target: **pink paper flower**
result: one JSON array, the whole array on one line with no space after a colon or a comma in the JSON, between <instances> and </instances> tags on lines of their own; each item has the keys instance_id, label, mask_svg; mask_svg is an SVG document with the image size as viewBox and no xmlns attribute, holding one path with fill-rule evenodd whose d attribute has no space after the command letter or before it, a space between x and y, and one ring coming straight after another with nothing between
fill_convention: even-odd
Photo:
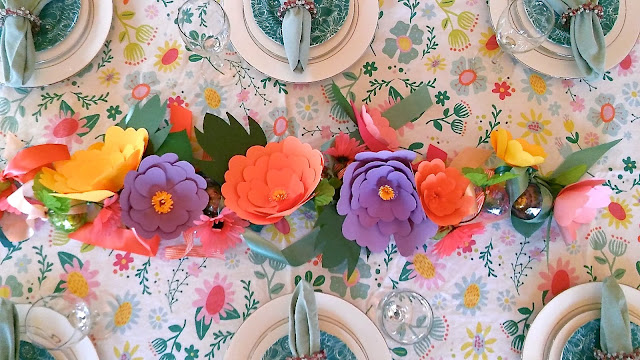
<instances>
[{"instance_id":1,"label":"pink paper flower","mask_svg":"<svg viewBox=\"0 0 640 360\"><path fill-rule=\"evenodd\" d=\"M360 112L352 103L352 105L357 122L359 131L365 143L370 150L375 152L385 150L396 150L399 146L396 131L389 125L389 121L382 116L382 112L378 109L372 108L368 109L366 105L363 105Z\"/></svg>"},{"instance_id":2,"label":"pink paper flower","mask_svg":"<svg viewBox=\"0 0 640 360\"><path fill-rule=\"evenodd\" d=\"M332 156L336 161L341 162L351 162L355 160L355 155L365 150L365 146L360 144L358 140L352 138L347 134L341 132L341 133L336 136L334 143L330 148L325 151L326 154Z\"/></svg>"},{"instance_id":3,"label":"pink paper flower","mask_svg":"<svg viewBox=\"0 0 640 360\"><path fill-rule=\"evenodd\" d=\"M213 218L203 215L200 216L200 220L193 221L196 227L192 228L195 232L195 237L199 238L206 253L218 252L223 253L228 249L242 242L240 235L244 232L244 228L249 226L249 222L243 220L236 215L233 211L228 208L224 208L219 215Z\"/></svg>"},{"instance_id":4,"label":"pink paper flower","mask_svg":"<svg viewBox=\"0 0 640 360\"><path fill-rule=\"evenodd\" d=\"M576 240L577 236L576 231L582 224L587 224L593 221L597 214L597 209L607 207L610 203L611 189L601 185L605 181L601 179L588 179L566 186L558 195L554 204L554 218L560 226L566 243L569 243Z\"/></svg>"},{"instance_id":5,"label":"pink paper flower","mask_svg":"<svg viewBox=\"0 0 640 360\"><path fill-rule=\"evenodd\" d=\"M485 229L483 223L472 223L474 224L465 225L458 227L452 231L439 241L435 245L433 252L441 258L448 256L458 249L464 249L470 247L472 241L472 236L484 233Z\"/></svg>"}]
</instances>

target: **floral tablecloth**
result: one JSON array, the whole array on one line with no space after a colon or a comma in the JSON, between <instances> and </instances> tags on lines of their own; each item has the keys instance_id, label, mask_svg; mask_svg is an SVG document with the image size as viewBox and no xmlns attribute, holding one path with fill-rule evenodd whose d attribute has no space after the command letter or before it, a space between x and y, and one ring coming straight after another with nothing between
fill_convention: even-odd
<instances>
[{"instance_id":1,"label":"floral tablecloth","mask_svg":"<svg viewBox=\"0 0 640 360\"><path fill-rule=\"evenodd\" d=\"M411 288L423 294L433 306L437 318L429 338L411 347L388 343L394 359L436 359L447 358L518 359L526 333L539 310L557 294L576 284L600 280L611 274L627 285L640 286L640 228L640 147L637 142L640 113L639 47L597 81L551 79L504 58L493 65L490 59L498 50L484 0L380 0L379 26L371 46L358 62L334 78L312 84L288 84L255 71L231 50L226 53L224 75L214 69L208 59L186 51L173 20L198 21L194 13L177 13L179 0L116 0L112 30L99 55L80 73L64 82L37 89L0 89L0 147L4 147L7 132L16 133L26 146L43 143L65 143L73 150L82 149L101 138L107 128L121 119L133 105L154 94L192 109L196 126L201 126L204 112L256 118L271 141L293 134L317 147L338 133L354 128L333 109L325 88L333 79L350 99L377 107L391 96L405 96L422 84L428 84L435 104L416 121L398 130L403 146L422 154L430 143L454 155L463 146L488 147L489 133L499 126L544 147L550 155L541 172L551 172L570 152L620 138L624 140L597 163L590 173L603 178L613 191L609 207L601 210L594 223L580 230L577 241L566 245L556 227L552 227L548 266L541 231L526 239L518 235L507 220L489 225L488 230L448 258L438 259L428 248L404 259L391 244L383 254L362 255L355 273L347 279L346 266L325 270L318 258L297 269L252 254L244 244L227 253L224 260L189 258L166 261L162 257L150 258L80 244L44 223L30 240L18 243L1 242L0 251L0 295L17 302L32 302L42 295L67 291L94 301L109 301L109 338L95 341L101 359L221 359L240 324L269 300L288 293L302 277L319 290L345 299L365 311L374 312L376 299L392 288ZM266 226L264 237L284 247L310 230L316 215L303 208L288 218L288 226Z\"/></svg>"}]
</instances>

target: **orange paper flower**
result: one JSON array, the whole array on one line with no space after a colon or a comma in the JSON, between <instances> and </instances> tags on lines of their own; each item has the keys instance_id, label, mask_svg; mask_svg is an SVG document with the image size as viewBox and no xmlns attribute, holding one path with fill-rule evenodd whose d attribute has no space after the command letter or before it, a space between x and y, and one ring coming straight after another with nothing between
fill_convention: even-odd
<instances>
[{"instance_id":1,"label":"orange paper flower","mask_svg":"<svg viewBox=\"0 0 640 360\"><path fill-rule=\"evenodd\" d=\"M490 138L492 146L495 151L497 156L511 166L526 167L541 164L545 159L547 155L541 146L528 143L527 141L521 138L513 139L511 133L504 129L501 128L492 132Z\"/></svg>"},{"instance_id":2,"label":"orange paper flower","mask_svg":"<svg viewBox=\"0 0 640 360\"><path fill-rule=\"evenodd\" d=\"M132 128L125 130L116 126L112 126L107 130L104 143L95 143L86 150L81 150L74 153L69 160L53 162L53 169L43 168L40 183L64 197L86 201L98 202L112 196L122 188L126 174L131 170L135 170L139 165L148 140L148 132L144 129L136 130Z\"/></svg>"},{"instance_id":3,"label":"orange paper flower","mask_svg":"<svg viewBox=\"0 0 640 360\"><path fill-rule=\"evenodd\" d=\"M237 155L231 158L229 162L229 169L225 174L225 182L222 186L221 190L225 200L225 205L235 212L238 216L255 224L263 225L276 223L285 216L289 215L311 198L316 187L319 183L324 165L323 155L320 151L312 149L310 145L301 143L296 137L287 137L282 142L266 144L266 147L256 146L250 147L245 156Z\"/></svg>"},{"instance_id":4,"label":"orange paper flower","mask_svg":"<svg viewBox=\"0 0 640 360\"><path fill-rule=\"evenodd\" d=\"M470 182L459 170L451 167L446 168L444 162L440 159L433 159L435 160L421 162L415 176L416 184L423 208L427 216L435 223L440 226L457 225L466 217L474 213L475 209L475 199L473 195L465 193L470 183Z\"/></svg>"}]
</instances>

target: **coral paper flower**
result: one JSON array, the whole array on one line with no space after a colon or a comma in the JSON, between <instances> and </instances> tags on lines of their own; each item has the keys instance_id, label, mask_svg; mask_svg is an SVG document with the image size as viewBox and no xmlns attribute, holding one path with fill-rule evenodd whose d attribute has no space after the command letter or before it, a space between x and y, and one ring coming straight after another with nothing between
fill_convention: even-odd
<instances>
[{"instance_id":1,"label":"coral paper flower","mask_svg":"<svg viewBox=\"0 0 640 360\"><path fill-rule=\"evenodd\" d=\"M567 186L557 195L554 205L554 217L560 226L564 236L565 242L569 243L576 240L577 236L576 231L581 225L590 223L597 216L597 209L609 206L610 202L611 189L602 185L605 181L602 179L587 179Z\"/></svg>"},{"instance_id":2,"label":"coral paper flower","mask_svg":"<svg viewBox=\"0 0 640 360\"><path fill-rule=\"evenodd\" d=\"M528 143L527 141L521 138L513 139L511 133L504 129L493 130L490 137L491 143L498 157L503 160L508 164L512 166L526 167L541 164L545 159L547 155L541 146Z\"/></svg>"},{"instance_id":3,"label":"coral paper flower","mask_svg":"<svg viewBox=\"0 0 640 360\"><path fill-rule=\"evenodd\" d=\"M355 160L355 155L365 150L365 146L360 144L358 140L352 138L347 134L340 132L336 137L333 146L326 150L325 153L333 157L336 161L341 162L350 162Z\"/></svg>"},{"instance_id":4,"label":"coral paper flower","mask_svg":"<svg viewBox=\"0 0 640 360\"><path fill-rule=\"evenodd\" d=\"M471 245L472 240L472 236L484 233L485 229L484 224L480 223L474 223L472 224L460 226L449 233L439 241L435 245L433 252L441 258L448 256L458 249L463 249Z\"/></svg>"},{"instance_id":5,"label":"coral paper flower","mask_svg":"<svg viewBox=\"0 0 640 360\"><path fill-rule=\"evenodd\" d=\"M53 169L43 168L40 183L44 186L60 194L64 197L87 201L98 202L112 196L123 187L125 177L128 172L137 168L140 162L148 140L148 132L144 129L129 129L125 130L119 127L113 126L107 130L104 143L95 143L86 150L81 150L74 153L69 160L54 162Z\"/></svg>"},{"instance_id":6,"label":"coral paper flower","mask_svg":"<svg viewBox=\"0 0 640 360\"><path fill-rule=\"evenodd\" d=\"M203 215L200 216L200 220L195 221L196 226L192 229L195 233L195 236L199 238L206 253L212 253L216 252L223 253L228 249L242 242L240 235L244 232L244 228L249 226L249 222L242 220L232 211L228 208L224 208L219 215L213 218Z\"/></svg>"},{"instance_id":7,"label":"coral paper flower","mask_svg":"<svg viewBox=\"0 0 640 360\"><path fill-rule=\"evenodd\" d=\"M315 189L320 181L324 165L324 160L321 152L313 149L308 144L304 144L294 137L288 137L277 143L270 143L265 146L254 146L248 149L246 155L236 155L229 160L229 169L225 174L225 182L222 186L221 190L225 200L225 205L235 212L238 216L255 224L265 225L275 223L284 217L291 214L312 197Z\"/></svg>"},{"instance_id":8,"label":"coral paper flower","mask_svg":"<svg viewBox=\"0 0 640 360\"><path fill-rule=\"evenodd\" d=\"M441 226L456 225L466 217L474 213L476 209L475 197L467 192L470 182L458 169L450 167L446 168L444 162L440 159L435 159L431 161L423 161L419 166L415 176L415 179L423 209L428 217L435 223Z\"/></svg>"},{"instance_id":9,"label":"coral paper flower","mask_svg":"<svg viewBox=\"0 0 640 360\"><path fill-rule=\"evenodd\" d=\"M173 239L192 226L194 221L198 219L209 200L208 194L205 190L207 186L206 180L196 173L192 165L185 161L178 161L178 155L168 152L160 157L155 155L147 157L142 161L138 170L129 172L126 177L120 201L122 211L121 215L123 224L135 229L137 234L147 239L157 235L164 239Z\"/></svg>"},{"instance_id":10,"label":"coral paper flower","mask_svg":"<svg viewBox=\"0 0 640 360\"><path fill-rule=\"evenodd\" d=\"M396 131L389 125L389 121L384 117L379 109L373 108L368 108L363 104L361 112L352 104L353 109L355 114L359 131L366 145L371 151L394 150L399 147Z\"/></svg>"},{"instance_id":11,"label":"coral paper flower","mask_svg":"<svg viewBox=\"0 0 640 360\"><path fill-rule=\"evenodd\" d=\"M393 235L401 255L409 256L435 234L437 227L427 219L420 206L411 169L411 162L416 157L414 152L403 150L399 151L364 152L356 155L354 162L348 166L344 175L337 210L339 214L346 215L342 230L345 238L356 241L360 246L366 246L373 252L380 252L385 249Z\"/></svg>"}]
</instances>

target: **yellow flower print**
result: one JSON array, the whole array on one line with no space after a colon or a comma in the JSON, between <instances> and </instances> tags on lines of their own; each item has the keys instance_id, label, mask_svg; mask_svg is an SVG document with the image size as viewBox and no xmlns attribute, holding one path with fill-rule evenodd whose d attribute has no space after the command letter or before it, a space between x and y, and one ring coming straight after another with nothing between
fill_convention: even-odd
<instances>
[{"instance_id":1,"label":"yellow flower print","mask_svg":"<svg viewBox=\"0 0 640 360\"><path fill-rule=\"evenodd\" d=\"M434 74L439 70L444 70L446 67L446 59L440 56L442 55L438 54L427 58L427 62L424 64L426 67L428 72L430 69Z\"/></svg>"},{"instance_id":2,"label":"yellow flower print","mask_svg":"<svg viewBox=\"0 0 640 360\"><path fill-rule=\"evenodd\" d=\"M113 85L118 84L121 78L120 79L120 74L116 69L112 67L101 71L101 75L99 76L100 84L103 85L109 86Z\"/></svg>"},{"instance_id":3,"label":"yellow flower print","mask_svg":"<svg viewBox=\"0 0 640 360\"><path fill-rule=\"evenodd\" d=\"M530 118L524 112L520 114L524 121L518 122L517 125L527 130L522 134L522 139L532 135L535 144L540 145L541 142L547 144L546 136L551 136L552 132L547 127L551 124L551 120L543 120L542 113L536 114L533 108L530 111Z\"/></svg>"},{"instance_id":4,"label":"yellow flower print","mask_svg":"<svg viewBox=\"0 0 640 360\"><path fill-rule=\"evenodd\" d=\"M615 226L616 230L623 226L624 229L628 229L628 227L632 222L633 214L631 214L631 209L626 200L621 198L611 197L611 203L607 206L607 211L603 213L602 217L605 219L608 219L608 226Z\"/></svg>"},{"instance_id":5,"label":"yellow flower print","mask_svg":"<svg viewBox=\"0 0 640 360\"><path fill-rule=\"evenodd\" d=\"M273 241L283 242L284 240L287 244L291 244L292 240L295 240L297 231L295 224L288 216L278 222L272 225L265 227L266 232L271 235L270 240Z\"/></svg>"},{"instance_id":6,"label":"yellow flower print","mask_svg":"<svg viewBox=\"0 0 640 360\"><path fill-rule=\"evenodd\" d=\"M137 323L141 309L139 300L137 300L136 296L127 291L123 297L117 295L114 301L109 301L108 304L111 311L108 314L109 320L106 326L109 330L123 334L128 330L134 327Z\"/></svg>"},{"instance_id":7,"label":"yellow flower print","mask_svg":"<svg viewBox=\"0 0 640 360\"><path fill-rule=\"evenodd\" d=\"M121 351L116 347L114 345L114 355L115 355L117 359L138 360L143 360L143 357L133 357L139 348L139 345L135 345L132 349L130 343L131 342L127 341L126 342L122 351Z\"/></svg>"},{"instance_id":8,"label":"yellow flower print","mask_svg":"<svg viewBox=\"0 0 640 360\"><path fill-rule=\"evenodd\" d=\"M157 47L159 53L154 56L157 60L154 64L158 69L158 71L165 72L169 72L174 70L181 62L183 53L182 46L176 39L171 44L169 41L165 41L164 47Z\"/></svg>"},{"instance_id":9,"label":"yellow flower print","mask_svg":"<svg viewBox=\"0 0 640 360\"><path fill-rule=\"evenodd\" d=\"M480 358L484 360L488 359L487 353L492 353L494 352L493 348L489 346L498 340L495 338L487 338L491 330L491 326L487 326L483 331L482 325L479 321L474 332L468 328L466 330L470 340L461 346L461 350L463 351L467 350L464 355L464 359L468 359L473 355L472 359L477 360Z\"/></svg>"},{"instance_id":10,"label":"yellow flower print","mask_svg":"<svg viewBox=\"0 0 640 360\"><path fill-rule=\"evenodd\" d=\"M481 46L480 49L480 53L488 57L492 57L499 52L500 48L497 42L495 33L491 27L488 27L487 31L481 33L482 38L478 41Z\"/></svg>"}]
</instances>

